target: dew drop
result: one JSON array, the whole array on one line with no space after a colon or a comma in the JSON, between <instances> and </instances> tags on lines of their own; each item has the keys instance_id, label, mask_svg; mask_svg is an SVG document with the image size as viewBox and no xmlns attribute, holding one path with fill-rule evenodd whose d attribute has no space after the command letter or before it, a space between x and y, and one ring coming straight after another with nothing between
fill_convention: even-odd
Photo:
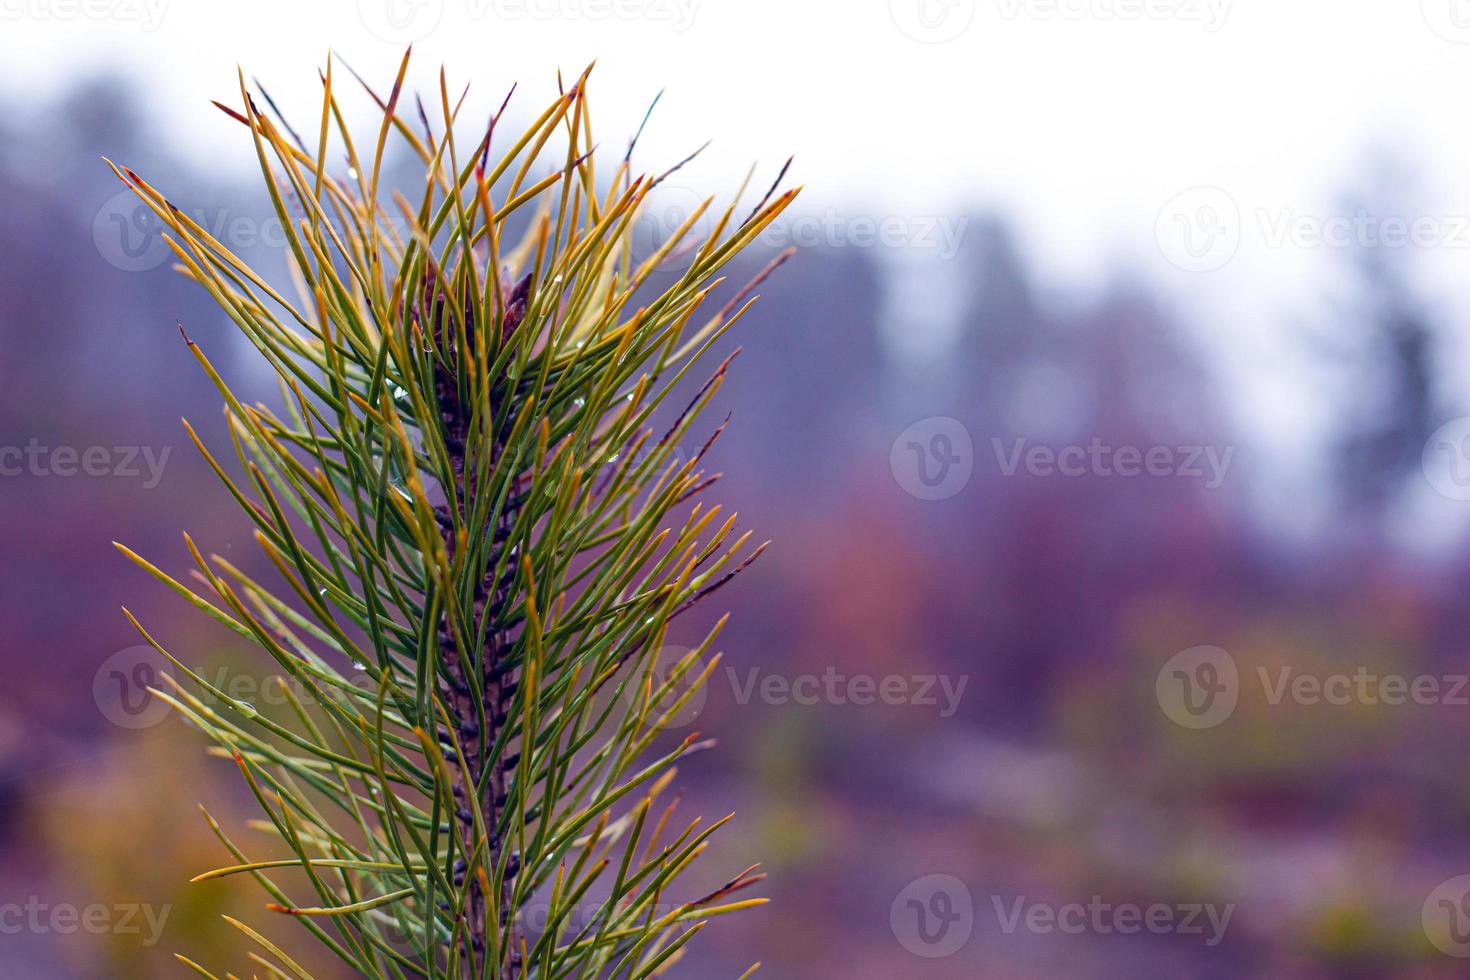
<instances>
[{"instance_id":1,"label":"dew drop","mask_svg":"<svg viewBox=\"0 0 1470 980\"><path fill-rule=\"evenodd\" d=\"M359 671L366 671L366 664L362 662L354 661L352 666L354 670Z\"/></svg>"},{"instance_id":2,"label":"dew drop","mask_svg":"<svg viewBox=\"0 0 1470 980\"><path fill-rule=\"evenodd\" d=\"M347 172L349 179L356 180L359 178L359 174L356 168L349 166Z\"/></svg>"},{"instance_id":3,"label":"dew drop","mask_svg":"<svg viewBox=\"0 0 1470 980\"><path fill-rule=\"evenodd\" d=\"M249 702L241 701L236 701L233 706L236 710L247 718L255 718L258 713L254 705Z\"/></svg>"},{"instance_id":4,"label":"dew drop","mask_svg":"<svg viewBox=\"0 0 1470 980\"><path fill-rule=\"evenodd\" d=\"M393 400L400 402L404 402L408 401L408 393L402 386L395 386L393 390Z\"/></svg>"}]
</instances>

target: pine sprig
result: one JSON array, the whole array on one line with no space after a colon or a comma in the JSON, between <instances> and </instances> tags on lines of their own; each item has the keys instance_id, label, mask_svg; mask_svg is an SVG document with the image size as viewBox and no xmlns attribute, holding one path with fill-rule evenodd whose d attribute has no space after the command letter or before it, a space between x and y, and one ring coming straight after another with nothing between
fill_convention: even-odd
<instances>
[{"instance_id":1,"label":"pine sprig","mask_svg":"<svg viewBox=\"0 0 1470 980\"><path fill-rule=\"evenodd\" d=\"M707 201L648 256L635 254L634 225L659 178L633 175L629 156L598 178L584 72L512 140L496 132L505 104L471 143L442 71L434 117L421 100L410 118L401 109L408 54L386 98L363 86L383 113L367 157L346 126L329 60L315 145L259 108L241 75L239 107L219 107L247 130L287 245L294 289L276 288L132 170L108 165L166 224L179 267L209 292L280 377L281 408L242 403L197 343L184 339L224 399L233 463L191 438L255 527L255 538L285 586L271 587L185 538L196 569L186 584L119 544L142 569L273 659L290 713L278 718L219 690L127 616L178 672L157 692L236 764L267 819L251 823L291 855L262 861L205 814L232 861L197 880L251 876L271 895L270 909L299 923L351 968L369 977L651 977L670 967L708 920L764 901L733 897L762 877L751 867L704 897L673 901L679 879L723 822L675 829L674 804L661 804L681 759L710 746L696 735L657 750L655 740L709 679L722 618L697 648L670 665L658 659L669 622L742 571L759 552L720 507L699 499L717 479L701 467L722 423L686 459L681 451L725 378L728 358L659 432L653 414L703 355L750 307L749 288L713 314L703 312L723 267L781 213L797 192L769 193L743 221ZM259 930L230 920L258 948L251 958L272 976L309 975ZM389 149L403 148L424 167L423 183L392 191L384 185ZM653 275L676 253L687 266L675 283L655 289ZM338 152L348 161L345 175L326 164Z\"/></svg>"}]
</instances>

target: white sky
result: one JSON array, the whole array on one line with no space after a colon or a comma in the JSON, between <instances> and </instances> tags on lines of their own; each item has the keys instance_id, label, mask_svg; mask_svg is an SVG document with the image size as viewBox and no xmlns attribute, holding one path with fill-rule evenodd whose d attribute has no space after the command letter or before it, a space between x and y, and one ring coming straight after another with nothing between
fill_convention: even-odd
<instances>
[{"instance_id":1,"label":"white sky","mask_svg":"<svg viewBox=\"0 0 1470 980\"><path fill-rule=\"evenodd\" d=\"M411 12L418 3L435 29L415 45L422 79L445 61L455 75L495 92L517 79L528 94L548 91L551 68L575 71L596 57L605 131L638 114L658 87L670 89L649 144L674 152L711 134L731 157L777 159L795 151L809 182L827 195L885 196L898 205L948 203L959 197L1005 198L1065 228L1101 224L1094 216L1139 207L1155 213L1161 189L1218 183L1245 194L1302 201L1374 131L1410 140L1451 168L1465 161L1470 141L1458 112L1470 75L1470 46L1448 43L1433 32L1416 0L682 0L0 0L0 78L13 90L52 90L95 66L119 64L147 80L151 107L197 129L199 151L221 130L200 103L232 92L237 61L287 100L315 111L315 67L332 46L367 74L391 74L402 47L375 37L363 24L394 5ZM920 3L970 24L944 45L914 42L898 26ZM1146 3L1178 15L1137 20L1108 12ZM64 15L76 3L118 13L110 18ZM148 16L149 5L162 5L152 30L124 15ZM609 8L642 10L643 17L596 16ZM1465 5L1470 42L1470 2L1425 0L1427 6ZM1093 249L1076 234L1064 234L1079 254ZM1224 18L1213 30L1194 15Z\"/></svg>"},{"instance_id":2,"label":"white sky","mask_svg":"<svg viewBox=\"0 0 1470 980\"><path fill-rule=\"evenodd\" d=\"M701 173L716 184L755 158L773 165L793 151L813 205L854 202L904 213L944 210L963 202L1000 202L1020 216L1049 273L1092 278L1152 242L1158 209L1178 191L1203 184L1225 187L1243 205L1319 212L1375 134L1426 159L1430 208L1470 203L1446 185L1470 163L1470 134L1459 111L1470 85L1470 44L1450 44L1428 26L1456 4L1466 9L1464 40L1470 43L1470 3L1461 0L1129 0L254 0L0 0L0 83L29 100L101 66L119 65L143 80L149 109L169 117L185 148L220 166L252 166L248 153L220 154L218 138L229 130L205 100L231 99L237 62L306 120L317 112L315 70L330 46L370 77L389 78L402 49L368 30L392 7L411 14L409 36L437 23L415 46L419 81L427 85L440 62L489 100L518 79L525 106L548 94L554 67L573 73L595 57L600 133L620 140L659 88L669 89L645 142L650 160L677 157L709 136L717 138ZM942 25L969 26L946 44L922 44L903 33L922 5ZM1143 6L1160 12L1140 19L1126 14Z\"/></svg>"},{"instance_id":3,"label":"white sky","mask_svg":"<svg viewBox=\"0 0 1470 980\"><path fill-rule=\"evenodd\" d=\"M529 108L551 94L555 67L573 75L593 58L599 139L620 146L657 90L668 89L643 144L645 167L677 159L710 136L716 141L692 178L716 190L757 159L770 171L793 152L808 207L912 217L946 213L967 204L998 204L1014 216L1035 260L1053 285L1096 285L1118 268L1139 269L1188 306L1228 371L1251 381L1242 421L1286 455L1310 433L1314 401L1290 371L1260 372L1290 356L1287 333L1298 321L1319 319L1339 248L1271 243L1273 231L1285 217L1330 218L1374 139L1404 152L1418 169L1409 217L1432 216L1451 244L1420 249L1431 295L1447 303L1458 326L1470 325L1470 229L1457 233L1456 216L1470 213L1470 135L1463 107L1470 88L1470 2L1462 0L307 0L0 0L0 85L30 101L98 68L117 65L141 80L149 111L168 118L184 152L223 169L252 166L248 153L222 149L228 128L206 99L233 101L235 64L243 64L300 120L317 112L315 69L331 46L371 78L390 78L403 45L382 39L390 8L405 16L415 43L418 82L427 90L441 61L488 102L519 80L518 104ZM1224 188L1240 216L1237 254L1220 270L1187 273L1170 263L1155 234L1161 209L1179 192L1202 185Z\"/></svg>"}]
</instances>

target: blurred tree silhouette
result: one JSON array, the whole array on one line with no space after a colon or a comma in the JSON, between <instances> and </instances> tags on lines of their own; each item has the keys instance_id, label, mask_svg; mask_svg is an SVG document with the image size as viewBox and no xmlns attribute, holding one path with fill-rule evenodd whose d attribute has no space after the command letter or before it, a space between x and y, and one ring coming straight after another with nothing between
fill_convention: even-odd
<instances>
[{"instance_id":1,"label":"blurred tree silhouette","mask_svg":"<svg viewBox=\"0 0 1470 980\"><path fill-rule=\"evenodd\" d=\"M1423 446L1438 424L1441 407L1436 392L1443 325L1428 314L1414 280L1419 249L1412 245L1394 245L1360 237L1348 251L1351 296L1345 313L1329 326L1323 346L1344 370L1340 427L1334 444L1336 488L1352 519L1373 526L1395 502L1407 478L1418 473ZM1379 150L1372 158L1363 187L1342 196L1342 214L1411 224L1421 212L1408 188L1416 186L1408 163L1388 150Z\"/></svg>"}]
</instances>

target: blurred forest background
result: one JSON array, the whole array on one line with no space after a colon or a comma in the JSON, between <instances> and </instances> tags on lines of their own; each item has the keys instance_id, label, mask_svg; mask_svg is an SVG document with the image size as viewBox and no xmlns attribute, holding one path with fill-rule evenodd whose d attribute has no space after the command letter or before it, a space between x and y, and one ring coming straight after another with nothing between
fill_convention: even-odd
<instances>
[{"instance_id":1,"label":"blurred forest background","mask_svg":"<svg viewBox=\"0 0 1470 980\"><path fill-rule=\"evenodd\" d=\"M1238 406L1187 311L1155 294L1142 271L1089 295L1049 295L1004 213L969 213L955 254L910 260L882 247L803 245L738 332L744 351L719 399L734 419L717 448L721 500L774 547L714 605L736 611L720 645L739 674L969 677L952 716L931 705L745 703L721 670L696 726L722 743L680 772L692 808L739 815L708 862L709 874L764 861L772 906L716 923L675 977L734 977L756 958L774 978L1010 977L1463 976L1420 927L1421 902L1439 882L1470 870L1470 769L1464 749L1469 707L1270 705L1247 685L1235 714L1219 728L1192 732L1170 722L1155 700L1155 675L1174 653L1202 644L1224 647L1250 677L1258 668L1447 675L1470 671L1470 550L1448 537L1429 549L1401 534L1407 498L1425 491L1420 457L1431 432L1470 408L1470 392L1454 391L1434 302L1416 289L1412 250L1352 249L1341 254L1343 292L1299 338L1323 370L1300 383L1334 418L1309 495L1273 495L1259 455L1234 422ZM140 978L173 975L172 951L247 970L240 943L218 912L262 919L263 894L243 881L189 885L188 877L227 859L193 805L201 800L239 837L255 809L230 764L213 759L175 717L137 731L112 723L95 694L99 667L139 641L117 607L126 602L170 648L243 675L268 673L248 651L158 588L112 550L116 538L178 576L190 568L180 533L258 568L247 526L182 432L185 415L212 446L227 446L215 393L180 341L176 321L236 380L271 400L274 386L207 296L171 270L98 157L125 162L185 206L239 224L233 240L244 259L278 271L266 202L253 190L177 164L116 77L80 85L59 107L7 104L0 113L0 444L167 450L162 478L0 478L0 651L0 894L17 901L147 903L171 909L162 941L146 947L137 935L4 935L3 976ZM991 910L990 895L1046 901L1234 903L1225 941L1208 948L1197 935L1007 935ZM1235 452L1225 480L1006 475L992 447L1019 438L1045 445L1197 446ZM941 872L966 882L977 902L973 937L952 957L918 958L894 937L889 907L910 882ZM889 448L908 425L937 415L958 419L973 438L973 477L945 500L917 500L894 478ZM1396 188L1391 161L1342 199L1376 207ZM1278 517L1301 507L1328 515L1305 534L1282 534ZM943 339L917 355L904 337L938 317ZM290 922L265 920L297 950Z\"/></svg>"}]
</instances>

